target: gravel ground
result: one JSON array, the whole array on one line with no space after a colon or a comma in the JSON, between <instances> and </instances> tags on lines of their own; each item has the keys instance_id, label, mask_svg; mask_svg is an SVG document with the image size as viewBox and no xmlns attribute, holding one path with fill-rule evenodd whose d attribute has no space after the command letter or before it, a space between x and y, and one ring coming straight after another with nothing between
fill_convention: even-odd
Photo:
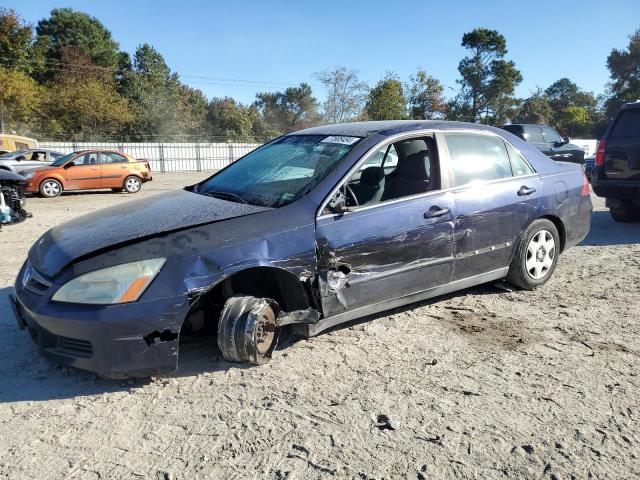
<instances>
[{"instance_id":1,"label":"gravel ground","mask_svg":"<svg viewBox=\"0 0 640 480\"><path fill-rule=\"evenodd\" d=\"M66 194L56 200L30 199L28 206L35 217L0 231L1 252L0 265L0 478L69 479L127 478L189 479L220 478L312 479L317 478L640 478L640 379L637 374L640 354L640 225L614 224L600 199L594 197L593 229L583 244L564 253L551 282L535 292L510 291L490 285L368 318L309 340L289 340L279 347L269 365L250 367L223 362L213 344L201 340L181 345L181 366L174 376L140 381L107 381L83 372L57 366L40 357L27 334L16 327L6 297L31 244L48 228L82 213L133 198L123 193ZM198 174L158 175L138 196L195 182Z\"/></svg>"}]
</instances>

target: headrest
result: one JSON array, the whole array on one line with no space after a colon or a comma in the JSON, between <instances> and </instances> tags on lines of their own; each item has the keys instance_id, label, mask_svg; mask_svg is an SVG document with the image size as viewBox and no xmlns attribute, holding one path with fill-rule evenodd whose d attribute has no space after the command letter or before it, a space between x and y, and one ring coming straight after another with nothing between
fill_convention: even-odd
<instances>
[{"instance_id":1,"label":"headrest","mask_svg":"<svg viewBox=\"0 0 640 480\"><path fill-rule=\"evenodd\" d=\"M421 150L421 151L408 155L406 158L400 161L397 170L397 176L417 180L422 180L429 179L429 172L427 168L427 162L429 162L428 150Z\"/></svg>"},{"instance_id":2,"label":"headrest","mask_svg":"<svg viewBox=\"0 0 640 480\"><path fill-rule=\"evenodd\" d=\"M367 168L362 171L360 179L360 184L371 186L379 186L380 182L384 177L384 169L381 167L377 167L373 166Z\"/></svg>"}]
</instances>

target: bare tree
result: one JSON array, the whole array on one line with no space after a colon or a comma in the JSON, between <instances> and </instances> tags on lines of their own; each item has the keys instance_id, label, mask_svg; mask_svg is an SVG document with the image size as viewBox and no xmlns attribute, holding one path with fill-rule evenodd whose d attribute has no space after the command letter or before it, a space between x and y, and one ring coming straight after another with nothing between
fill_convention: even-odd
<instances>
[{"instance_id":1,"label":"bare tree","mask_svg":"<svg viewBox=\"0 0 640 480\"><path fill-rule=\"evenodd\" d=\"M323 105L323 111L325 119L330 123L339 123L357 119L361 116L367 96L369 88L367 84L359 80L357 71L343 66L339 66L329 71L318 72L314 76L324 85L327 90L327 98Z\"/></svg>"}]
</instances>

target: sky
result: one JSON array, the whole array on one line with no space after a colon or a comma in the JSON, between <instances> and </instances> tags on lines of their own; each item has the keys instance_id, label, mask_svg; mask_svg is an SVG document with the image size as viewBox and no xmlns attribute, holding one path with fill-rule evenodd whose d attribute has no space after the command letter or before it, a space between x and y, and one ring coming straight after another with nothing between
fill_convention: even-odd
<instances>
[{"instance_id":1,"label":"sky","mask_svg":"<svg viewBox=\"0 0 640 480\"><path fill-rule=\"evenodd\" d=\"M523 82L516 88L516 95L526 97L538 87L545 88L562 77L568 77L584 90L599 94L604 92L608 77L606 59L612 48L625 49L630 35L640 27L640 0L493 1L469 0L452 1L398 0L384 2L339 0L307 1L264 0L214 1L111 0L106 1L44 0L2 0L3 7L16 9L24 19L34 25L54 8L70 7L96 17L110 30L122 49L132 54L140 43L150 43L164 56L171 69L177 72L184 83L200 89L210 98L230 96L244 103L252 103L257 92L280 90L306 82L311 84L317 97L322 100L324 93L313 74L341 65L358 70L361 79L373 85L389 71L394 72L404 81L420 67L441 81L449 98L455 95L458 63L466 53L460 42L463 34L478 27L496 29L506 37L509 58L523 74Z\"/></svg>"}]
</instances>

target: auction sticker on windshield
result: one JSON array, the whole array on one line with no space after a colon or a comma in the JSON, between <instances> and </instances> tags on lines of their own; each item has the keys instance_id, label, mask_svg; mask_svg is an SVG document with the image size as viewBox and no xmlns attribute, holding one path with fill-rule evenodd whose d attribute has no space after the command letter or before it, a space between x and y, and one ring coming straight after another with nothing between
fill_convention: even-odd
<instances>
[{"instance_id":1,"label":"auction sticker on windshield","mask_svg":"<svg viewBox=\"0 0 640 480\"><path fill-rule=\"evenodd\" d=\"M338 144L351 145L361 139L359 137L343 136L328 136L320 142L323 143L333 143Z\"/></svg>"}]
</instances>

